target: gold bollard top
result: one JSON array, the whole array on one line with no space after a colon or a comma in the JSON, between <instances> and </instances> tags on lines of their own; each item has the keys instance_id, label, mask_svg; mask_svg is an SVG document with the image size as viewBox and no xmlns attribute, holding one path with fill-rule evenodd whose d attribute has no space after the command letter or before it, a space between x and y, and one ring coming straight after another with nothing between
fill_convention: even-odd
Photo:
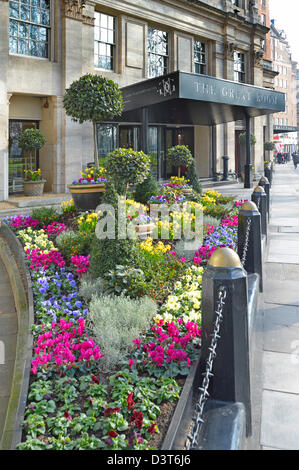
<instances>
[{"instance_id":1,"label":"gold bollard top","mask_svg":"<svg viewBox=\"0 0 299 470\"><path fill-rule=\"evenodd\" d=\"M217 267L229 268L236 267L241 267L241 263L240 259L238 255L235 251L230 248L226 247L221 247L214 251L208 263L210 266Z\"/></svg>"},{"instance_id":2,"label":"gold bollard top","mask_svg":"<svg viewBox=\"0 0 299 470\"><path fill-rule=\"evenodd\" d=\"M256 205L253 201L248 201L246 202L241 206L240 211L258 211L258 209Z\"/></svg>"},{"instance_id":3,"label":"gold bollard top","mask_svg":"<svg viewBox=\"0 0 299 470\"><path fill-rule=\"evenodd\" d=\"M263 187L258 185L254 190L253 192L256 193L265 193L265 191Z\"/></svg>"},{"instance_id":4,"label":"gold bollard top","mask_svg":"<svg viewBox=\"0 0 299 470\"><path fill-rule=\"evenodd\" d=\"M262 176L259 181L260 184L260 182L269 183L269 181L267 177L263 176Z\"/></svg>"}]
</instances>

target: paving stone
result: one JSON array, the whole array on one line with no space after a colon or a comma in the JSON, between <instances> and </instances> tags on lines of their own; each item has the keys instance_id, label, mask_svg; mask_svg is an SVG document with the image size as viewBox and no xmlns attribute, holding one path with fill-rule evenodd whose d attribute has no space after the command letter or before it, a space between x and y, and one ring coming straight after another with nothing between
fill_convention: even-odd
<instances>
[{"instance_id":1,"label":"paving stone","mask_svg":"<svg viewBox=\"0 0 299 470\"><path fill-rule=\"evenodd\" d=\"M298 280L299 282L299 265L295 264L284 264L283 267L284 276L286 280Z\"/></svg>"},{"instance_id":2,"label":"paving stone","mask_svg":"<svg viewBox=\"0 0 299 470\"><path fill-rule=\"evenodd\" d=\"M299 450L299 395L274 391L263 390L262 410L261 433L261 445L267 447L272 447L287 450Z\"/></svg>"},{"instance_id":3,"label":"paving stone","mask_svg":"<svg viewBox=\"0 0 299 470\"><path fill-rule=\"evenodd\" d=\"M272 279L268 279L270 280L265 280L264 301L268 303L281 304L292 305L299 306L299 281L279 281Z\"/></svg>"},{"instance_id":4,"label":"paving stone","mask_svg":"<svg viewBox=\"0 0 299 470\"><path fill-rule=\"evenodd\" d=\"M264 282L268 282L269 279L283 280L285 279L282 264L278 263L265 263L264 268Z\"/></svg>"},{"instance_id":5,"label":"paving stone","mask_svg":"<svg viewBox=\"0 0 299 470\"><path fill-rule=\"evenodd\" d=\"M298 330L297 342L295 351L298 354L290 354L275 352L265 351L263 357L263 388L266 389L297 394L299 394L299 376L298 372L299 364L299 328Z\"/></svg>"}]
</instances>

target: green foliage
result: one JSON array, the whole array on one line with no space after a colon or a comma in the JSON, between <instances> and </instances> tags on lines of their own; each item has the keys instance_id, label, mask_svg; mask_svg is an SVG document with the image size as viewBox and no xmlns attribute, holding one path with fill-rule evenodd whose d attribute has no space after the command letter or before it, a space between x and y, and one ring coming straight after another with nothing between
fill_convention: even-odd
<instances>
[{"instance_id":1,"label":"green foliage","mask_svg":"<svg viewBox=\"0 0 299 470\"><path fill-rule=\"evenodd\" d=\"M107 173L116 185L125 185L124 191L125 195L129 185L139 184L143 182L150 170L150 157L143 152L125 148L119 148L109 154L105 165Z\"/></svg>"},{"instance_id":2,"label":"green foliage","mask_svg":"<svg viewBox=\"0 0 299 470\"><path fill-rule=\"evenodd\" d=\"M186 173L186 179L189 180L189 183L192 187L194 192L201 194L202 192L202 187L197 174L196 168L196 164L194 159L192 159L192 161L189 166Z\"/></svg>"},{"instance_id":3,"label":"green foliage","mask_svg":"<svg viewBox=\"0 0 299 470\"><path fill-rule=\"evenodd\" d=\"M120 265L116 265L115 270L106 273L105 278L105 292L109 294L119 295L123 294L128 296L132 298L138 297L143 294L146 286L144 274L142 269L137 269L133 267Z\"/></svg>"},{"instance_id":4,"label":"green foliage","mask_svg":"<svg viewBox=\"0 0 299 470\"><path fill-rule=\"evenodd\" d=\"M103 199L103 203L111 205L113 207L115 216L115 238L109 238L99 239L95 237L91 244L90 253L90 262L89 273L95 278L101 278L110 271L115 269L115 266L119 264L127 265L134 265L138 256L138 244L137 239L118 239L118 195L112 182L108 180ZM102 214L98 217L100 219L106 215Z\"/></svg>"},{"instance_id":5,"label":"green foliage","mask_svg":"<svg viewBox=\"0 0 299 470\"><path fill-rule=\"evenodd\" d=\"M18 140L18 144L21 149L30 151L39 149L43 147L46 142L46 140L40 129L31 128L23 131Z\"/></svg>"},{"instance_id":6,"label":"green foliage","mask_svg":"<svg viewBox=\"0 0 299 470\"><path fill-rule=\"evenodd\" d=\"M218 221L228 216L231 212L233 207L233 203L229 203L224 205L222 204L218 204L206 206L206 207L204 211L205 216L210 216L214 218L218 219Z\"/></svg>"},{"instance_id":7,"label":"green foliage","mask_svg":"<svg viewBox=\"0 0 299 470\"><path fill-rule=\"evenodd\" d=\"M274 151L276 147L275 148L275 143L270 141L269 142L265 142L264 145L264 150L267 151Z\"/></svg>"},{"instance_id":8,"label":"green foliage","mask_svg":"<svg viewBox=\"0 0 299 470\"><path fill-rule=\"evenodd\" d=\"M56 239L56 244L63 257L68 262L72 256L78 255L82 255L87 256L90 251L90 245L94 238L94 234L81 231L76 232L72 230L68 230L60 233Z\"/></svg>"},{"instance_id":9,"label":"green foliage","mask_svg":"<svg viewBox=\"0 0 299 470\"><path fill-rule=\"evenodd\" d=\"M87 274L81 278L80 283L79 292L79 296L83 298L86 302L90 301L93 295L98 295L104 293L104 283L103 279L99 278L98 279L94 279L88 274Z\"/></svg>"},{"instance_id":10,"label":"green foliage","mask_svg":"<svg viewBox=\"0 0 299 470\"><path fill-rule=\"evenodd\" d=\"M92 331L97 343L101 346L101 351L104 355L101 361L101 366L105 370L113 370L132 349L133 344L132 341L140 336L149 326L151 320L157 311L155 303L148 298L135 300L122 296L110 296L102 295L93 298L89 306L88 326Z\"/></svg>"},{"instance_id":11,"label":"green foliage","mask_svg":"<svg viewBox=\"0 0 299 470\"><path fill-rule=\"evenodd\" d=\"M123 101L122 94L117 84L106 78L96 74L86 74L79 79L73 82L66 91L64 96L63 103L67 115L72 117L73 120L82 123L86 121L101 121L121 115L124 106Z\"/></svg>"},{"instance_id":12,"label":"green foliage","mask_svg":"<svg viewBox=\"0 0 299 470\"><path fill-rule=\"evenodd\" d=\"M39 220L39 225L41 226L50 224L57 220L59 216L58 212L53 208L43 207L35 209L32 212L32 218L35 219Z\"/></svg>"},{"instance_id":13,"label":"green foliage","mask_svg":"<svg viewBox=\"0 0 299 470\"><path fill-rule=\"evenodd\" d=\"M182 145L178 145L172 147L168 149L168 154L167 152L168 157L172 160L173 164L178 167L180 166L184 166L189 167L193 160L193 157L188 147L189 146Z\"/></svg>"},{"instance_id":14,"label":"green foliage","mask_svg":"<svg viewBox=\"0 0 299 470\"><path fill-rule=\"evenodd\" d=\"M145 204L150 200L151 196L154 196L158 194L159 188L157 183L151 172L150 172L146 179L141 183L136 186L134 194L134 199L142 204Z\"/></svg>"},{"instance_id":15,"label":"green foliage","mask_svg":"<svg viewBox=\"0 0 299 470\"><path fill-rule=\"evenodd\" d=\"M239 142L241 145L245 145L246 143L246 132L239 134ZM250 137L251 144L252 146L256 144L256 138L254 134L251 134Z\"/></svg>"},{"instance_id":16,"label":"green foliage","mask_svg":"<svg viewBox=\"0 0 299 470\"><path fill-rule=\"evenodd\" d=\"M121 240L115 239L104 239L102 240L94 238L91 245L90 254L90 262L89 273L95 278L102 277L111 270L114 270L116 265L121 263L127 266L132 265L133 267L138 257L138 246L136 240L128 239Z\"/></svg>"}]
</instances>

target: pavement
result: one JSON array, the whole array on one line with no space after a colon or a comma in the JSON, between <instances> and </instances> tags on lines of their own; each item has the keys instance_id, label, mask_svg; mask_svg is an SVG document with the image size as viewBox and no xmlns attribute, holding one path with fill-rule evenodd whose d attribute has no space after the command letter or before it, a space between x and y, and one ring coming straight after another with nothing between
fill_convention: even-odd
<instances>
[{"instance_id":1,"label":"pavement","mask_svg":"<svg viewBox=\"0 0 299 470\"><path fill-rule=\"evenodd\" d=\"M17 335L18 328L17 315L14 302L13 293L10 285L10 281L6 270L0 258L0 442L2 435L11 388L14 369Z\"/></svg>"},{"instance_id":2,"label":"pavement","mask_svg":"<svg viewBox=\"0 0 299 470\"><path fill-rule=\"evenodd\" d=\"M261 422L260 433L260 445L262 450L299 450L299 444L299 169L295 170L290 161L287 165L276 165L273 183L271 190L271 214L268 241L268 248L264 271L264 289L263 346Z\"/></svg>"}]
</instances>

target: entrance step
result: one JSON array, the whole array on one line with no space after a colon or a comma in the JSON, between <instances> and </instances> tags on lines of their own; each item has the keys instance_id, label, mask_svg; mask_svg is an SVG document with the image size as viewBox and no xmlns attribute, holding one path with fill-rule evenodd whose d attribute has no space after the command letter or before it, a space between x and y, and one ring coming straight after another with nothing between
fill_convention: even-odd
<instances>
[{"instance_id":1,"label":"entrance step","mask_svg":"<svg viewBox=\"0 0 299 470\"><path fill-rule=\"evenodd\" d=\"M20 215L26 213L31 213L33 209L41 207L47 207L60 208L61 203L64 201L68 201L72 197L70 193L55 194L51 193L45 193L41 196L33 197L28 196L20 195L9 196L8 200L0 203L0 218L8 216Z\"/></svg>"},{"instance_id":2,"label":"entrance step","mask_svg":"<svg viewBox=\"0 0 299 470\"><path fill-rule=\"evenodd\" d=\"M211 188L211 189L218 186L235 185L239 184L237 183L239 182L235 179L232 179L228 181L216 181L212 178L204 178L200 179L200 181L202 188Z\"/></svg>"}]
</instances>

